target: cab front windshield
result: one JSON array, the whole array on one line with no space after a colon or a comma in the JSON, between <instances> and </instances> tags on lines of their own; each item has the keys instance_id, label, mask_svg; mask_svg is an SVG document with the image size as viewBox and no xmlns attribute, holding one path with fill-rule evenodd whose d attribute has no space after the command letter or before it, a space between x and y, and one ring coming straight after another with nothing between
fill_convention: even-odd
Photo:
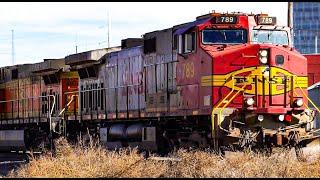
<instances>
[{"instance_id":1,"label":"cab front windshield","mask_svg":"<svg viewBox=\"0 0 320 180\"><path fill-rule=\"evenodd\" d=\"M253 43L265 43L276 44L285 45L289 45L289 41L288 34L286 31L278 30L253 30L252 34L252 38L251 38Z\"/></svg>"},{"instance_id":2,"label":"cab front windshield","mask_svg":"<svg viewBox=\"0 0 320 180\"><path fill-rule=\"evenodd\" d=\"M202 37L203 44L242 44L247 42L247 31L243 29L230 29L226 30L222 29L205 29L207 30L203 30Z\"/></svg>"}]
</instances>

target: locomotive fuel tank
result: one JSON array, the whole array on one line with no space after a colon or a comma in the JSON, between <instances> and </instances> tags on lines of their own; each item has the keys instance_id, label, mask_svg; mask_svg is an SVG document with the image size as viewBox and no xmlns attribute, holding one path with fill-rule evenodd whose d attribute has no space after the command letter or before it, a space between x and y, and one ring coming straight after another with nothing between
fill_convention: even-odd
<instances>
[{"instance_id":1,"label":"locomotive fuel tank","mask_svg":"<svg viewBox=\"0 0 320 180\"><path fill-rule=\"evenodd\" d=\"M126 126L123 124L116 124L112 126L111 126L109 130L108 137L113 140L118 140L125 139L126 137Z\"/></svg>"},{"instance_id":2,"label":"locomotive fuel tank","mask_svg":"<svg viewBox=\"0 0 320 180\"><path fill-rule=\"evenodd\" d=\"M126 134L128 139L133 140L141 141L142 137L142 131L143 127L142 124L134 124L129 126L128 126L126 130Z\"/></svg>"},{"instance_id":3,"label":"locomotive fuel tank","mask_svg":"<svg viewBox=\"0 0 320 180\"><path fill-rule=\"evenodd\" d=\"M125 139L133 141L133 140L137 141L141 141L142 139L142 133L143 125L141 124L135 124L127 126L124 124L114 124L116 125L112 125L109 129L109 132L107 133L108 137L107 139L114 140L123 140Z\"/></svg>"},{"instance_id":4,"label":"locomotive fuel tank","mask_svg":"<svg viewBox=\"0 0 320 180\"><path fill-rule=\"evenodd\" d=\"M12 151L25 151L26 149L25 143L24 140L25 139L24 134L24 130L1 130L0 133L0 151L7 151L5 152Z\"/></svg>"}]
</instances>

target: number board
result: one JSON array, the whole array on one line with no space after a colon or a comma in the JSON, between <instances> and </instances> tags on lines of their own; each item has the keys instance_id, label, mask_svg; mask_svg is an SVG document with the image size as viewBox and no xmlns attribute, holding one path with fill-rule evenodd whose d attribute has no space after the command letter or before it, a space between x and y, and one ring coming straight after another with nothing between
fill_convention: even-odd
<instances>
[{"instance_id":1,"label":"number board","mask_svg":"<svg viewBox=\"0 0 320 180\"><path fill-rule=\"evenodd\" d=\"M219 24L226 24L224 23L228 24L231 23L229 24L233 24L237 23L237 17L235 16L219 16L221 17L216 17L216 23Z\"/></svg>"},{"instance_id":2,"label":"number board","mask_svg":"<svg viewBox=\"0 0 320 180\"><path fill-rule=\"evenodd\" d=\"M267 25L275 25L276 23L276 17L270 17L264 16L266 17L259 17L258 20L258 24Z\"/></svg>"}]
</instances>

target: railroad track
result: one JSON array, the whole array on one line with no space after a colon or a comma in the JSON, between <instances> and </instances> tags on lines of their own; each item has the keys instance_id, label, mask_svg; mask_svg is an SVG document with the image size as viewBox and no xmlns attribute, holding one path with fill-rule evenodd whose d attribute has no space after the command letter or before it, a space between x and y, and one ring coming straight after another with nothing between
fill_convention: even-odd
<instances>
[{"instance_id":1,"label":"railroad track","mask_svg":"<svg viewBox=\"0 0 320 180\"><path fill-rule=\"evenodd\" d=\"M29 158L30 152L28 152L28 151L24 153L20 152L12 152L0 153L0 177L7 176L9 172L18 168L22 165L26 164L29 162ZM33 155L37 155L36 156L41 154L41 152L33 152Z\"/></svg>"}]
</instances>

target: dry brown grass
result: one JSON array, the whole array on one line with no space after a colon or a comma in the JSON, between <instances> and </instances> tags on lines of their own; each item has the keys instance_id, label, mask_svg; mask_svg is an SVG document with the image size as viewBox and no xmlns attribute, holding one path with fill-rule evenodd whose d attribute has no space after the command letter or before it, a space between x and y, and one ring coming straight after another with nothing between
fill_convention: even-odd
<instances>
[{"instance_id":1,"label":"dry brown grass","mask_svg":"<svg viewBox=\"0 0 320 180\"><path fill-rule=\"evenodd\" d=\"M48 153L38 158L31 159L30 163L22 167L18 171L9 174L9 177L320 177L320 158L311 163L306 161L299 161L294 158L291 153L284 151L267 156L261 154L247 153L232 153L223 158L212 153L203 151L188 152L184 150L180 150L172 154L173 157L178 157L182 161L157 161L150 159L144 159L142 155L135 149L125 149L118 152L112 151L108 151L99 146L91 145L84 148L82 144L75 147L70 146L64 139L60 139L57 143L57 154L55 157Z\"/></svg>"}]
</instances>

